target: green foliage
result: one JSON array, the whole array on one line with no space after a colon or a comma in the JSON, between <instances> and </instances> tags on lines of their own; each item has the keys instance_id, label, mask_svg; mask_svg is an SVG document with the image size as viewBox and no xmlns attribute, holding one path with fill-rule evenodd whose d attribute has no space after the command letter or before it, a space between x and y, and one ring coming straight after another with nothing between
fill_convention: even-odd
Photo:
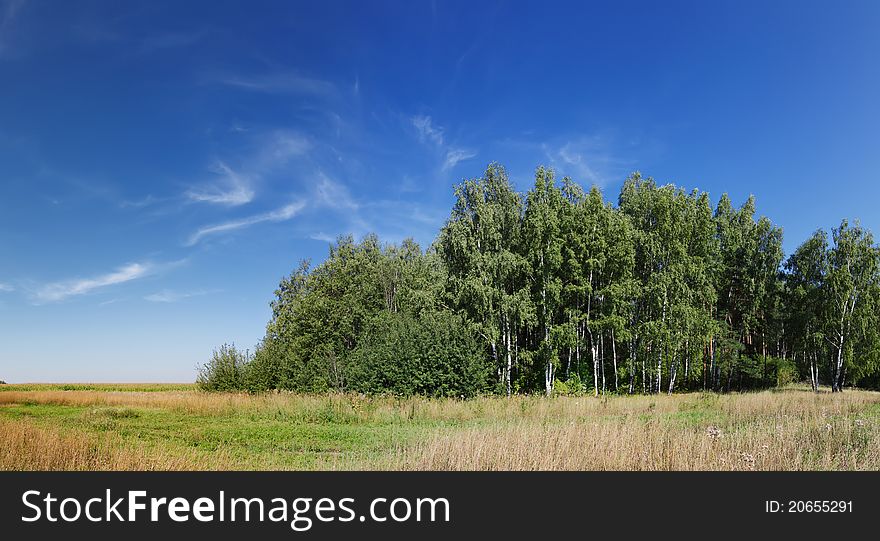
<instances>
[{"instance_id":1,"label":"green foliage","mask_svg":"<svg viewBox=\"0 0 880 541\"><path fill-rule=\"evenodd\" d=\"M793 360L789 359L775 358L768 359L770 374L775 374L775 386L782 387L797 383L801 380L797 365Z\"/></svg>"},{"instance_id":2,"label":"green foliage","mask_svg":"<svg viewBox=\"0 0 880 541\"><path fill-rule=\"evenodd\" d=\"M283 349L278 340L267 337L257 348L252 358L242 367L240 385L242 389L251 392L256 392L281 388L286 376L286 368L283 362Z\"/></svg>"},{"instance_id":3,"label":"green foliage","mask_svg":"<svg viewBox=\"0 0 880 541\"><path fill-rule=\"evenodd\" d=\"M212 389L338 391L468 397L482 392L563 394L628 392L725 391L761 388L804 379L840 390L845 386L880 384L880 252L868 230L845 221L829 235L819 230L783 264L782 229L757 213L754 196L737 208L725 193L714 207L707 193L660 184L635 172L623 184L616 207L605 201L598 187L586 191L569 177L558 182L552 169L537 167L533 188L523 195L515 190L502 166L492 163L479 178L465 180L455 188L455 203L431 250L425 252L410 239L399 245L382 245L374 234L357 241L340 236L321 265L304 262L277 288L265 337L252 358L222 348L200 375L200 387Z\"/></svg>"},{"instance_id":4,"label":"green foliage","mask_svg":"<svg viewBox=\"0 0 880 541\"><path fill-rule=\"evenodd\" d=\"M244 389L245 374L250 359L248 353L237 350L234 345L224 344L213 351L212 358L199 369L197 384L200 389L207 391L237 391Z\"/></svg>"},{"instance_id":5,"label":"green foliage","mask_svg":"<svg viewBox=\"0 0 880 541\"><path fill-rule=\"evenodd\" d=\"M840 391L848 383L876 386L878 382L878 358L880 351L880 250L875 244L872 235L858 224L851 225L845 220L833 230L831 244L825 231L818 231L795 251L786 263L785 287L789 311L788 317L793 354L798 360L801 372L807 373L815 389L823 378L831 385L833 391Z\"/></svg>"},{"instance_id":6,"label":"green foliage","mask_svg":"<svg viewBox=\"0 0 880 541\"><path fill-rule=\"evenodd\" d=\"M581 380L579 376L575 374L566 380L560 379L555 380L553 387L553 396L581 396L586 395L589 391L588 386L583 382Z\"/></svg>"},{"instance_id":7,"label":"green foliage","mask_svg":"<svg viewBox=\"0 0 880 541\"><path fill-rule=\"evenodd\" d=\"M410 315L398 313L383 313L374 319L351 358L347 375L349 389L372 394L390 393L403 396L418 395L441 397L471 397L486 391L489 381L490 368L485 359L483 347L477 339L472 325L459 316L446 312L426 314L417 319Z\"/></svg>"}]
</instances>

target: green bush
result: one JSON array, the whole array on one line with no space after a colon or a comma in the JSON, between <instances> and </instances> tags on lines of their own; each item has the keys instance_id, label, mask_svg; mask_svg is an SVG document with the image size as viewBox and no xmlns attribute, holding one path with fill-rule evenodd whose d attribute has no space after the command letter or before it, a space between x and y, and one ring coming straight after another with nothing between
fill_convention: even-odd
<instances>
[{"instance_id":1,"label":"green bush","mask_svg":"<svg viewBox=\"0 0 880 541\"><path fill-rule=\"evenodd\" d=\"M388 393L402 396L417 395L440 397L470 397L485 391L488 387L490 370L485 361L485 353L472 328L460 317L448 312L427 313L418 318L406 314L385 312L373 319L361 342L351 355L346 370L347 388L355 391L374 394Z\"/></svg>"},{"instance_id":2,"label":"green bush","mask_svg":"<svg viewBox=\"0 0 880 541\"><path fill-rule=\"evenodd\" d=\"M556 379L554 380L553 391L554 396L581 396L587 394L588 390L586 383L582 381L578 374L574 374L566 380Z\"/></svg>"},{"instance_id":3,"label":"green bush","mask_svg":"<svg viewBox=\"0 0 880 541\"><path fill-rule=\"evenodd\" d=\"M283 350L277 341L267 338L257 347L255 353L241 368L241 384L244 390L251 392L261 392L279 388L279 383L284 378Z\"/></svg>"},{"instance_id":4,"label":"green bush","mask_svg":"<svg viewBox=\"0 0 880 541\"><path fill-rule=\"evenodd\" d=\"M776 385L781 387L787 385L798 382L800 380L800 376L798 368L794 361L790 359L772 358L767 363L771 363L775 370L776 376Z\"/></svg>"},{"instance_id":5,"label":"green bush","mask_svg":"<svg viewBox=\"0 0 880 541\"><path fill-rule=\"evenodd\" d=\"M250 360L248 353L237 350L234 345L224 344L214 351L211 359L200 368L197 380L197 384L200 389L207 391L238 391L245 390L245 378Z\"/></svg>"}]
</instances>

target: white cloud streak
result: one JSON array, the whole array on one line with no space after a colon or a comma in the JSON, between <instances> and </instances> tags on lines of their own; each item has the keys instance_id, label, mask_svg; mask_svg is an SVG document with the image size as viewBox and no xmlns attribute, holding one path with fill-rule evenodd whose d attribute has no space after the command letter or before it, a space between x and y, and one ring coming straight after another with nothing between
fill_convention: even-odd
<instances>
[{"instance_id":1,"label":"white cloud streak","mask_svg":"<svg viewBox=\"0 0 880 541\"><path fill-rule=\"evenodd\" d=\"M474 157L478 154L474 151L466 149L453 148L448 150L442 168L444 172L456 166L460 162Z\"/></svg>"},{"instance_id":2,"label":"white cloud streak","mask_svg":"<svg viewBox=\"0 0 880 541\"><path fill-rule=\"evenodd\" d=\"M139 199L135 200L124 200L119 204L120 208L136 208L136 209L148 207L152 205L156 204L164 200L156 197L149 193L148 195Z\"/></svg>"},{"instance_id":3,"label":"white cloud streak","mask_svg":"<svg viewBox=\"0 0 880 541\"><path fill-rule=\"evenodd\" d=\"M15 291L15 287L11 285L6 283L0 283L0 292L11 292Z\"/></svg>"},{"instance_id":4,"label":"white cloud streak","mask_svg":"<svg viewBox=\"0 0 880 541\"><path fill-rule=\"evenodd\" d=\"M315 188L316 192L316 204L336 209L350 210L354 211L359 209L359 205L354 200L347 187L333 180L322 172L318 172L319 181Z\"/></svg>"},{"instance_id":5,"label":"white cloud streak","mask_svg":"<svg viewBox=\"0 0 880 541\"><path fill-rule=\"evenodd\" d=\"M421 142L431 141L438 146L442 146L444 143L444 136L442 128L433 126L431 116L418 115L411 118L411 122L416 129Z\"/></svg>"},{"instance_id":6,"label":"white cloud streak","mask_svg":"<svg viewBox=\"0 0 880 541\"><path fill-rule=\"evenodd\" d=\"M576 173L579 178L595 183L599 182L599 177L587 161L584 155L576 149L572 143L568 143L560 148L557 154L560 160Z\"/></svg>"},{"instance_id":7,"label":"white cloud streak","mask_svg":"<svg viewBox=\"0 0 880 541\"><path fill-rule=\"evenodd\" d=\"M37 290L36 295L37 300L43 302L58 302L73 296L84 295L99 289L139 279L154 273L157 269L154 265L147 263L130 263L112 272L91 278L77 279L50 283Z\"/></svg>"},{"instance_id":8,"label":"white cloud streak","mask_svg":"<svg viewBox=\"0 0 880 541\"><path fill-rule=\"evenodd\" d=\"M329 243L335 242L335 238L323 232L317 232L310 235L309 238L313 240Z\"/></svg>"},{"instance_id":9,"label":"white cloud streak","mask_svg":"<svg viewBox=\"0 0 880 541\"><path fill-rule=\"evenodd\" d=\"M272 132L264 143L259 158L258 170L269 170L286 164L291 158L304 155L312 148L312 144L309 139L296 133L282 130Z\"/></svg>"},{"instance_id":10,"label":"white cloud streak","mask_svg":"<svg viewBox=\"0 0 880 541\"><path fill-rule=\"evenodd\" d=\"M563 174L572 176L575 180L601 186L605 184L608 178L617 175L627 163L614 156L609 148L609 144L603 137L595 136L591 137L583 137L566 141L562 144L554 145L543 144L542 148L551 165Z\"/></svg>"},{"instance_id":11,"label":"white cloud streak","mask_svg":"<svg viewBox=\"0 0 880 541\"><path fill-rule=\"evenodd\" d=\"M208 236L229 232L266 222L280 222L288 220L292 218L296 215L305 207L305 203L301 201L292 203L277 210L240 219L203 227L194 232L189 238L185 244L187 246L193 246Z\"/></svg>"},{"instance_id":12,"label":"white cloud streak","mask_svg":"<svg viewBox=\"0 0 880 541\"><path fill-rule=\"evenodd\" d=\"M276 172L288 164L292 158L306 154L312 147L311 141L306 137L297 133L283 130L278 130L259 137L256 142L260 147L243 161L249 165L246 170L236 170L223 161L218 161L213 168L214 173L222 177L216 185L205 186L192 188L184 194L185 198L192 202L213 204L231 207L243 205L251 202L256 196L254 185L266 176Z\"/></svg>"},{"instance_id":13,"label":"white cloud streak","mask_svg":"<svg viewBox=\"0 0 880 541\"><path fill-rule=\"evenodd\" d=\"M434 125L431 117L424 115L417 115L411 118L412 125L416 128L419 139L421 143L433 143L442 152L443 160L441 167L441 171L447 171L453 168L462 161L475 157L477 154L476 150L455 147L445 144L444 129Z\"/></svg>"},{"instance_id":14,"label":"white cloud streak","mask_svg":"<svg viewBox=\"0 0 880 541\"><path fill-rule=\"evenodd\" d=\"M235 76L220 78L218 82L225 85L249 91L277 94L303 94L324 97L328 97L336 94L336 88L334 84L323 80L302 76L296 73L279 71L279 72L249 77Z\"/></svg>"},{"instance_id":15,"label":"white cloud streak","mask_svg":"<svg viewBox=\"0 0 880 541\"><path fill-rule=\"evenodd\" d=\"M225 177L225 188L214 187L201 191L191 190L186 193L187 197L192 201L197 202L201 202L231 206L238 206L248 203L254 199L254 192L251 186L252 180L248 177L238 173L224 163L220 161L217 165L217 172Z\"/></svg>"},{"instance_id":16,"label":"white cloud streak","mask_svg":"<svg viewBox=\"0 0 880 541\"><path fill-rule=\"evenodd\" d=\"M144 299L150 302L161 303L173 303L193 297L206 295L210 292L201 290L190 292L177 292L169 290L162 290L162 291L149 295L145 296Z\"/></svg>"}]
</instances>

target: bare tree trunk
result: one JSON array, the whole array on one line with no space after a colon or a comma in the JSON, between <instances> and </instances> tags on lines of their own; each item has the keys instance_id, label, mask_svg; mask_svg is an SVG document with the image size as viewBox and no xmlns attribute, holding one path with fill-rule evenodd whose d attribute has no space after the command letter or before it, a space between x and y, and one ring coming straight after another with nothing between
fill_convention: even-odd
<instances>
[{"instance_id":1,"label":"bare tree trunk","mask_svg":"<svg viewBox=\"0 0 880 541\"><path fill-rule=\"evenodd\" d=\"M614 334L614 328L611 329L612 349L613 364L614 376L614 384L615 392L619 392L618 378L617 359L616 346L616 342Z\"/></svg>"},{"instance_id":2,"label":"bare tree trunk","mask_svg":"<svg viewBox=\"0 0 880 541\"><path fill-rule=\"evenodd\" d=\"M511 341L509 325L508 325L505 331L506 347L506 387L507 395L509 398L512 394L511 376L512 366L512 362Z\"/></svg>"},{"instance_id":3,"label":"bare tree trunk","mask_svg":"<svg viewBox=\"0 0 880 541\"><path fill-rule=\"evenodd\" d=\"M663 342L661 339L658 349L657 379L656 390L657 394L661 394L662 376L662 369L663 347ZM668 300L666 291L664 294L664 301L661 322L662 325L665 326L665 320L667 304Z\"/></svg>"},{"instance_id":4,"label":"bare tree trunk","mask_svg":"<svg viewBox=\"0 0 880 541\"><path fill-rule=\"evenodd\" d=\"M604 334L600 333L599 352L600 366L602 385L602 393L604 394L606 390L606 384L604 354Z\"/></svg>"},{"instance_id":5,"label":"bare tree trunk","mask_svg":"<svg viewBox=\"0 0 880 541\"><path fill-rule=\"evenodd\" d=\"M836 349L837 349L836 362L834 367L833 378L832 392L841 392L841 381L843 361L844 337L841 335L839 344Z\"/></svg>"},{"instance_id":6,"label":"bare tree trunk","mask_svg":"<svg viewBox=\"0 0 880 541\"><path fill-rule=\"evenodd\" d=\"M594 386L594 396L598 396L599 392L598 369L599 360L598 362L598 345L591 345L591 350L593 362Z\"/></svg>"},{"instance_id":7,"label":"bare tree trunk","mask_svg":"<svg viewBox=\"0 0 880 541\"><path fill-rule=\"evenodd\" d=\"M689 381L689 361L690 357L689 342L689 337L685 343L685 353L684 351L685 356L684 375L684 385L687 390Z\"/></svg>"},{"instance_id":8,"label":"bare tree trunk","mask_svg":"<svg viewBox=\"0 0 880 541\"><path fill-rule=\"evenodd\" d=\"M816 359L815 355L807 355L807 351L805 348L804 353L804 359L810 361L810 385L813 389L814 394L815 393L819 392L819 379L816 373Z\"/></svg>"},{"instance_id":9,"label":"bare tree trunk","mask_svg":"<svg viewBox=\"0 0 880 541\"><path fill-rule=\"evenodd\" d=\"M629 363L629 383L628 390L629 394L633 394L634 390L635 363L635 346L636 342L635 338L631 338L630 342Z\"/></svg>"},{"instance_id":10,"label":"bare tree trunk","mask_svg":"<svg viewBox=\"0 0 880 541\"><path fill-rule=\"evenodd\" d=\"M513 353L513 357L512 370L516 370L519 371L519 358L518 354L519 334L515 321L511 321L509 324L511 328L511 336Z\"/></svg>"},{"instance_id":11,"label":"bare tree trunk","mask_svg":"<svg viewBox=\"0 0 880 541\"><path fill-rule=\"evenodd\" d=\"M710 341L710 385L713 390L717 388L717 378L716 373L717 369L715 361L715 340L713 335Z\"/></svg>"},{"instance_id":12,"label":"bare tree trunk","mask_svg":"<svg viewBox=\"0 0 880 541\"><path fill-rule=\"evenodd\" d=\"M674 353L670 370L670 380L668 390L668 394L671 395L674 389L675 382L677 374L677 355Z\"/></svg>"},{"instance_id":13,"label":"bare tree trunk","mask_svg":"<svg viewBox=\"0 0 880 541\"><path fill-rule=\"evenodd\" d=\"M503 383L503 373L499 362L496 344L497 343L493 340L491 344L492 353L494 364L497 368L499 381L499 385Z\"/></svg>"},{"instance_id":14,"label":"bare tree trunk","mask_svg":"<svg viewBox=\"0 0 880 541\"><path fill-rule=\"evenodd\" d=\"M662 360L663 356L662 354L663 350L662 341L659 348L658 346L658 359L657 368L656 393L660 394L661 390L662 378Z\"/></svg>"},{"instance_id":15,"label":"bare tree trunk","mask_svg":"<svg viewBox=\"0 0 880 541\"><path fill-rule=\"evenodd\" d=\"M569 379L570 375L571 362L572 358L572 348L570 347L569 346L568 350L565 375L566 379Z\"/></svg>"},{"instance_id":16,"label":"bare tree trunk","mask_svg":"<svg viewBox=\"0 0 880 541\"><path fill-rule=\"evenodd\" d=\"M762 370L762 385L766 385L767 369L767 352L765 332L762 327L761 337L762 347L762 363L763 361ZM763 317L762 322L763 324Z\"/></svg>"}]
</instances>

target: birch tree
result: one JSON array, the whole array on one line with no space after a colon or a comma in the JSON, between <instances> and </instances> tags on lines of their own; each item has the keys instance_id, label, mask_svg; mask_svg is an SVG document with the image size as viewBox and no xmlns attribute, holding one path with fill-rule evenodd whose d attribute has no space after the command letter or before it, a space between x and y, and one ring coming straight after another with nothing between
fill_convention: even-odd
<instances>
[{"instance_id":1,"label":"birch tree","mask_svg":"<svg viewBox=\"0 0 880 541\"><path fill-rule=\"evenodd\" d=\"M858 224L851 225L845 220L833 232L833 245L828 255L828 269L826 277L826 337L832 347L831 370L831 384L833 393L843 391L847 373L857 361L853 354L860 349L860 342L874 340L877 317L874 300L878 276L878 252L874 244L872 235Z\"/></svg>"},{"instance_id":2,"label":"birch tree","mask_svg":"<svg viewBox=\"0 0 880 541\"><path fill-rule=\"evenodd\" d=\"M526 288L527 264L519 252L522 215L522 198L511 185L506 172L500 165L490 164L482 178L465 181L455 188L456 201L451 214L437 241L437 250L447 268L449 292L454 306L478 324L497 369L499 382L509 397L513 391L513 374L515 363L518 317L527 312L527 308L522 306L523 296L520 291Z\"/></svg>"}]
</instances>

